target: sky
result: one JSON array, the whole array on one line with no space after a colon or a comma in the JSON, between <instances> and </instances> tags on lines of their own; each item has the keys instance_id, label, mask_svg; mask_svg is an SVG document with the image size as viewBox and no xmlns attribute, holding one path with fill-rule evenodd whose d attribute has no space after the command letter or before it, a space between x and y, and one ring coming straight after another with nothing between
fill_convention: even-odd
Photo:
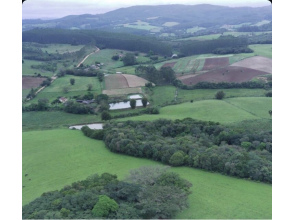
<instances>
[{"instance_id":1,"label":"sky","mask_svg":"<svg viewBox=\"0 0 295 220\"><path fill-rule=\"evenodd\" d=\"M244 6L255 7L267 6L271 4L266 0L26 0L22 6L22 19L33 19L42 18L40 19L58 18L63 17L68 15L91 14L101 14L120 8L124 7L128 7L136 5L154 5L177 4L184 4L189 5L204 4L223 5L225 6L236 7Z\"/></svg>"}]
</instances>

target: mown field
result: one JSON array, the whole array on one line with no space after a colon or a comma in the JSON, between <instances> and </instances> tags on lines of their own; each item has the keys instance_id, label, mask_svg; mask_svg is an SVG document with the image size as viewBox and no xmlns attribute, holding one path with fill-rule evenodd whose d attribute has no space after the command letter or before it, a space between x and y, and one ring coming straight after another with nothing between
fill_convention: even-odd
<instances>
[{"instance_id":1,"label":"mown field","mask_svg":"<svg viewBox=\"0 0 295 220\"><path fill-rule=\"evenodd\" d=\"M41 92L32 100L32 102L36 102L41 98L46 98L50 100L48 101L52 101L55 99L60 96L68 97L80 95L84 95L88 93L87 88L88 83L93 85L92 90L91 92L95 94L101 94L101 90L100 83L97 77L85 77L66 75L66 76L58 78L49 86L47 87ZM71 78L75 79L75 84L73 85L70 84L70 80ZM69 89L68 93L64 93L63 90L64 87L66 87Z\"/></svg>"},{"instance_id":2,"label":"mown field","mask_svg":"<svg viewBox=\"0 0 295 220\"><path fill-rule=\"evenodd\" d=\"M129 170L138 168L142 166L157 165L161 165L159 163L149 160L112 153L106 149L103 142L87 138L79 131L75 131L64 129L56 129L58 130L36 131L23 132L23 156L22 165L23 205L28 203L46 191L61 189L65 185L70 184L75 181L84 179L91 174L108 172L113 174L117 174L119 179L123 179L128 174ZM270 219L272 216L272 189L271 185L253 182L246 180L238 179L191 168L183 167L172 168L171 171L177 172L180 176L188 180L193 184L192 193L189 197L190 208L175 216L180 219Z\"/></svg>"},{"instance_id":3,"label":"mown field","mask_svg":"<svg viewBox=\"0 0 295 220\"><path fill-rule=\"evenodd\" d=\"M228 124L238 122L245 120L251 120L265 118L270 118L268 111L271 109L271 98L263 97L251 97L246 99L249 108L242 109L239 105L244 100L241 98L233 98L222 100L208 100L196 101L192 103L188 102L176 105L167 106L160 109L160 114L156 115L144 115L120 119L121 121L132 120L144 121L155 120L160 118L171 119L173 120L178 119L183 119L187 117L200 120L209 121L219 122L223 124ZM237 103L236 106L230 102ZM261 106L264 106L262 111Z\"/></svg>"}]
</instances>

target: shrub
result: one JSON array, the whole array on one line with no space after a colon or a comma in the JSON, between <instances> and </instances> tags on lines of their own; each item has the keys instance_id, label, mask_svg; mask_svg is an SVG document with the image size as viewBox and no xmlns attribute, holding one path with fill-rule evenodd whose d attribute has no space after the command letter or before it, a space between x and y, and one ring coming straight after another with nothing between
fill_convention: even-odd
<instances>
[{"instance_id":1,"label":"shrub","mask_svg":"<svg viewBox=\"0 0 295 220\"><path fill-rule=\"evenodd\" d=\"M107 217L111 212L115 212L119 207L115 200L112 199L105 195L100 195L99 197L99 201L97 202L92 210L92 214L96 217Z\"/></svg>"},{"instance_id":2,"label":"shrub","mask_svg":"<svg viewBox=\"0 0 295 220\"><path fill-rule=\"evenodd\" d=\"M220 100L224 98L225 97L225 93L223 91L219 91L215 94L215 98Z\"/></svg>"},{"instance_id":3,"label":"shrub","mask_svg":"<svg viewBox=\"0 0 295 220\"><path fill-rule=\"evenodd\" d=\"M135 109L136 107L136 100L132 99L130 101L130 105L132 109Z\"/></svg>"},{"instance_id":4,"label":"shrub","mask_svg":"<svg viewBox=\"0 0 295 220\"><path fill-rule=\"evenodd\" d=\"M112 118L109 112L105 111L103 111L101 115L101 119L104 120L110 120Z\"/></svg>"}]
</instances>

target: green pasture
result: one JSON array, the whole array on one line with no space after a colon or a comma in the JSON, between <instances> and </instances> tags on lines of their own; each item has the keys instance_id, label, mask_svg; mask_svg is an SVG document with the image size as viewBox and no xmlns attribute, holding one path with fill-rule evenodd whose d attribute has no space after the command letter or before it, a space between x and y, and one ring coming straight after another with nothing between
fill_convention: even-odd
<instances>
[{"instance_id":1,"label":"green pasture","mask_svg":"<svg viewBox=\"0 0 295 220\"><path fill-rule=\"evenodd\" d=\"M239 98L235 98L225 99L225 101L235 107L243 110L253 115L261 118L265 118L269 119L270 117L269 113L268 113L272 108L272 98L266 97L254 97L256 98L248 97L241 97Z\"/></svg>"},{"instance_id":2,"label":"green pasture","mask_svg":"<svg viewBox=\"0 0 295 220\"><path fill-rule=\"evenodd\" d=\"M177 101L184 102L190 101L191 100L195 101L211 99L215 99L215 94L221 89L204 89L186 90L178 89ZM159 105L163 105L171 103L175 98L175 95L176 87L172 86L157 86L152 89L152 93L148 95L148 99L152 99L153 105L157 106ZM222 89L225 93L226 94L226 98L235 97L261 97L265 96L266 91L263 89Z\"/></svg>"},{"instance_id":3,"label":"green pasture","mask_svg":"<svg viewBox=\"0 0 295 220\"><path fill-rule=\"evenodd\" d=\"M242 60L247 58L255 56L255 54L253 53L239 53L241 54L236 54L232 56L229 57L229 63L230 65L234 63Z\"/></svg>"},{"instance_id":4,"label":"green pasture","mask_svg":"<svg viewBox=\"0 0 295 220\"><path fill-rule=\"evenodd\" d=\"M106 149L103 142L91 139L84 136L81 131L62 129L55 130L37 131L22 132L22 139L23 143L22 148L22 199L23 205L27 204L39 196L44 192L61 189L63 186L68 185L75 181L82 180L95 173L101 174L107 172L117 175L119 179L124 179L131 169L135 169L142 166L159 165L161 164L150 160L112 153ZM176 218L181 219L268 219L272 218L272 188L270 184L265 184L234 178L187 167L171 168L171 170L192 183L192 193L189 197L189 203L190 207L177 215Z\"/></svg>"},{"instance_id":5,"label":"green pasture","mask_svg":"<svg viewBox=\"0 0 295 220\"><path fill-rule=\"evenodd\" d=\"M252 44L254 45L249 45L249 48L253 50L254 50L254 55L262 56L270 58L272 58L272 44Z\"/></svg>"},{"instance_id":6,"label":"green pasture","mask_svg":"<svg viewBox=\"0 0 295 220\"><path fill-rule=\"evenodd\" d=\"M134 75L135 73L136 66L125 66L117 68L116 69L115 67L114 72L122 72L124 74L130 74Z\"/></svg>"},{"instance_id":7,"label":"green pasture","mask_svg":"<svg viewBox=\"0 0 295 220\"><path fill-rule=\"evenodd\" d=\"M46 52L51 53L57 53L61 54L69 52L69 53L78 51L84 47L86 45L78 45L62 44L47 44L43 47L40 49L44 52L48 51Z\"/></svg>"},{"instance_id":8,"label":"green pasture","mask_svg":"<svg viewBox=\"0 0 295 220\"><path fill-rule=\"evenodd\" d=\"M88 123L100 122L102 120L101 119L100 115L85 114L85 115L72 114L61 111L38 111L36 112L32 111L30 112L26 112L22 113L22 127L23 131L32 130L52 129L55 128L67 128L72 125Z\"/></svg>"},{"instance_id":9,"label":"green pasture","mask_svg":"<svg viewBox=\"0 0 295 220\"><path fill-rule=\"evenodd\" d=\"M259 102L260 106L264 106L264 109L262 110L254 106L248 109L241 107L242 103L239 106L240 98L234 98L222 100L208 100L196 101L192 103L188 102L176 105L172 105L164 107L160 109L160 114L156 115L144 115L125 118L118 120L122 121L131 120L144 121L155 120L161 118L174 120L177 119L181 119L189 117L195 119L209 121L219 122L223 124L228 124L238 122L245 120L251 120L265 118L269 117L268 110L272 109L271 108L271 98L261 97L251 97L246 100L248 105L254 105ZM236 102L235 99L239 99ZM265 108L268 111L264 111Z\"/></svg>"},{"instance_id":10,"label":"green pasture","mask_svg":"<svg viewBox=\"0 0 295 220\"><path fill-rule=\"evenodd\" d=\"M39 73L43 76L48 76L50 77L54 75L55 73L53 72L44 70L36 69L31 68L32 65L40 65L46 62L42 61L39 61L23 59L24 61L24 63L22 63L22 75L26 75L33 76L38 74Z\"/></svg>"},{"instance_id":11,"label":"green pasture","mask_svg":"<svg viewBox=\"0 0 295 220\"><path fill-rule=\"evenodd\" d=\"M254 26L259 26L270 23L272 21L268 20L263 20L259 22L258 21L255 25L254 23Z\"/></svg>"},{"instance_id":12,"label":"green pasture","mask_svg":"<svg viewBox=\"0 0 295 220\"><path fill-rule=\"evenodd\" d=\"M200 30L207 29L203 27L201 27L195 26L197 27L189 28L185 31L188 33L194 33Z\"/></svg>"},{"instance_id":13,"label":"green pasture","mask_svg":"<svg viewBox=\"0 0 295 220\"><path fill-rule=\"evenodd\" d=\"M32 101L36 101L41 98L46 98L52 101L58 97L59 96L63 96L68 97L87 94L88 93L87 88L88 83L93 85L91 92L96 94L100 94L101 92L100 82L99 82L97 77L85 77L66 75L67 76L57 78L51 85L47 87L38 94ZM71 78L75 79L75 84L73 85L70 84L70 80ZM63 90L64 87L66 87L69 89L68 93L64 93Z\"/></svg>"}]
</instances>

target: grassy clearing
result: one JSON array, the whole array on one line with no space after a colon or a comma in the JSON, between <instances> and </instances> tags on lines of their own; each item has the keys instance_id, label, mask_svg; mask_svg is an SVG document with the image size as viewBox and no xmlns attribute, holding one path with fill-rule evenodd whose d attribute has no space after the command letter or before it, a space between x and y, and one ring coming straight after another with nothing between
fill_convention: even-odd
<instances>
[{"instance_id":1,"label":"grassy clearing","mask_svg":"<svg viewBox=\"0 0 295 220\"><path fill-rule=\"evenodd\" d=\"M66 76L58 78L48 87L47 87L37 95L35 99L31 100L36 102L39 98L46 98L52 101L58 97L59 96L72 97L70 96L82 95L87 94L87 87L88 83L93 85L92 90L91 92L97 94L101 94L101 89L100 84L97 78L98 77L86 77L72 76L66 75ZM69 88L69 92L67 93L63 93L63 88L65 87ZM75 79L75 84L73 85L70 84L70 80L71 78Z\"/></svg>"},{"instance_id":2,"label":"grassy clearing","mask_svg":"<svg viewBox=\"0 0 295 220\"><path fill-rule=\"evenodd\" d=\"M166 22L161 26L170 27L180 24L177 22Z\"/></svg>"},{"instance_id":3,"label":"grassy clearing","mask_svg":"<svg viewBox=\"0 0 295 220\"><path fill-rule=\"evenodd\" d=\"M73 131L64 129L54 130L23 132L23 160L22 173L23 197L23 205L28 203L46 191L61 189L64 185L71 184L72 182L84 179L88 176L95 173L101 174L107 172L118 175L118 179L123 179L129 172L129 170L138 168L142 166L157 165L161 165L159 163L149 160L112 153L106 149L103 142L87 138L79 131ZM177 215L179 219L244 219L268 219L272 217L272 189L271 185L263 184L229 177L186 167L172 168L171 171L178 173L181 177L187 179L193 184L192 193L189 197L190 208ZM27 178L24 174L28 174Z\"/></svg>"},{"instance_id":4,"label":"grassy clearing","mask_svg":"<svg viewBox=\"0 0 295 220\"><path fill-rule=\"evenodd\" d=\"M267 58L272 58L272 44L255 44L253 45L249 45L249 48L253 50L254 50L254 54L260 56L269 57Z\"/></svg>"},{"instance_id":5,"label":"grassy clearing","mask_svg":"<svg viewBox=\"0 0 295 220\"><path fill-rule=\"evenodd\" d=\"M48 51L46 52L51 53L57 53L61 54L69 52L69 53L78 51L84 47L84 45L77 45L63 44L47 44L43 47L40 49L44 52Z\"/></svg>"},{"instance_id":6,"label":"grassy clearing","mask_svg":"<svg viewBox=\"0 0 295 220\"><path fill-rule=\"evenodd\" d=\"M67 128L71 125L89 123L95 122L99 122L102 120L101 119L100 115L84 115L72 114L64 112L58 111L54 111L46 112L48 111L44 111L42 112L26 112L22 113L22 127L23 131L32 130L50 129L57 128Z\"/></svg>"}]
</instances>

